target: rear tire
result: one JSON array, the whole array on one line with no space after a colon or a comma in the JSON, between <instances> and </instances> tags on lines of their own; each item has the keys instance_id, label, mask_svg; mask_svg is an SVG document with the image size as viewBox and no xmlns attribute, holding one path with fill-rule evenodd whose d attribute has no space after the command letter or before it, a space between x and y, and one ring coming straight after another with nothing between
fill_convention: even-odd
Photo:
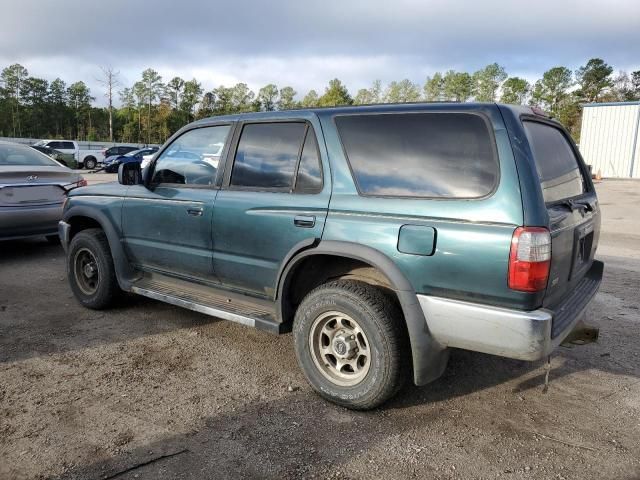
<instances>
[{"instance_id":1,"label":"rear tire","mask_svg":"<svg viewBox=\"0 0 640 480\"><path fill-rule=\"evenodd\" d=\"M95 169L97 165L97 160L93 157L86 157L84 161L84 168L88 169L89 170Z\"/></svg>"},{"instance_id":2,"label":"rear tire","mask_svg":"<svg viewBox=\"0 0 640 480\"><path fill-rule=\"evenodd\" d=\"M297 310L293 330L296 354L300 366L314 390L327 400L345 407L358 410L366 410L378 407L398 392L402 387L409 372L410 347L401 312L395 303L386 298L381 290L363 282L348 280L338 280L319 286L306 296Z\"/></svg>"},{"instance_id":3,"label":"rear tire","mask_svg":"<svg viewBox=\"0 0 640 480\"><path fill-rule=\"evenodd\" d=\"M113 305L121 292L118 285L110 249L106 235L101 229L95 228L82 231L73 237L70 243L67 258L67 271L70 285L74 294L83 306L93 309L103 309Z\"/></svg>"}]
</instances>

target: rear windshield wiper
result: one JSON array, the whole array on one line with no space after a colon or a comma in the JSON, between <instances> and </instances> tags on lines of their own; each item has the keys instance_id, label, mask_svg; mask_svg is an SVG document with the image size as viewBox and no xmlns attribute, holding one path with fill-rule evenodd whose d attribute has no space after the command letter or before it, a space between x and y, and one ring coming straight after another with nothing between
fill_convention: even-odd
<instances>
[{"instance_id":1,"label":"rear windshield wiper","mask_svg":"<svg viewBox=\"0 0 640 480\"><path fill-rule=\"evenodd\" d=\"M580 201L568 199L558 201L555 205L563 206L568 207L571 211L580 210L585 210L586 212L593 211L593 206L589 203L584 201Z\"/></svg>"}]
</instances>

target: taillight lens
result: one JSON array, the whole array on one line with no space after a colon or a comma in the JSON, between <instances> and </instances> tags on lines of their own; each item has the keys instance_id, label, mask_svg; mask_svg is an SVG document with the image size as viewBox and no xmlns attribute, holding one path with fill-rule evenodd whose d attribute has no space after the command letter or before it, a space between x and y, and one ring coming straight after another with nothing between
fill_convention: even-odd
<instances>
[{"instance_id":1,"label":"taillight lens","mask_svg":"<svg viewBox=\"0 0 640 480\"><path fill-rule=\"evenodd\" d=\"M77 183L76 182L77 187L83 187L88 185L88 184L86 179L81 177Z\"/></svg>"},{"instance_id":2,"label":"taillight lens","mask_svg":"<svg viewBox=\"0 0 640 480\"><path fill-rule=\"evenodd\" d=\"M551 237L548 229L540 227L517 227L513 234L510 252L508 276L508 287L514 290L534 292L546 289L549 273L551 256Z\"/></svg>"}]
</instances>

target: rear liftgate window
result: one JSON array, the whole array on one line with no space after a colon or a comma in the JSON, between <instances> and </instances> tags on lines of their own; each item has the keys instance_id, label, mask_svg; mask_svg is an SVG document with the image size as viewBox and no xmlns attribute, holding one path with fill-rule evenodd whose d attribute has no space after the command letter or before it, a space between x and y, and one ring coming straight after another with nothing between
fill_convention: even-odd
<instances>
[{"instance_id":1,"label":"rear liftgate window","mask_svg":"<svg viewBox=\"0 0 640 480\"><path fill-rule=\"evenodd\" d=\"M568 141L560 129L541 123L530 121L524 121L523 123L528 140L532 149L545 203L549 203L577 196L585 192L584 180L578 164L578 161Z\"/></svg>"},{"instance_id":2,"label":"rear liftgate window","mask_svg":"<svg viewBox=\"0 0 640 480\"><path fill-rule=\"evenodd\" d=\"M493 191L497 183L499 172L494 140L484 119L478 115L461 113L403 113L390 114L338 116L336 121L346 154L352 168L359 191L366 195L408 197L473 198L484 197Z\"/></svg>"}]
</instances>

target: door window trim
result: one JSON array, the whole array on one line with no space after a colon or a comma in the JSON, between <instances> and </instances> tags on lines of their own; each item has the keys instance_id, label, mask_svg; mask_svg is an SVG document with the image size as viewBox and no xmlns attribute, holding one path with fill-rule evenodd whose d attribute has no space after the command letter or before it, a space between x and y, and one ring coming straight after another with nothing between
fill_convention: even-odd
<instances>
[{"instance_id":1,"label":"door window trim","mask_svg":"<svg viewBox=\"0 0 640 480\"><path fill-rule=\"evenodd\" d=\"M318 137L312 124L308 119L292 119L288 118L286 119L246 120L237 122L226 161L225 162L225 170L222 185L222 190L274 193L287 193L297 195L319 194L323 191L325 185L323 164L319 144ZM231 185L231 178L236 156L243 130L245 125L262 124L276 124L279 123L291 123L304 124L305 128L300 146L297 155L296 163L291 187L265 187L261 188L253 186L237 186ZM313 133L315 140L315 145L320 171L321 186L318 190L310 191L295 192L295 187L297 183L297 177L305 142L309 132Z\"/></svg>"},{"instance_id":2,"label":"door window trim","mask_svg":"<svg viewBox=\"0 0 640 480\"><path fill-rule=\"evenodd\" d=\"M223 177L226 161L226 156L228 153L231 142L235 133L235 126L234 122L222 122L213 124L199 125L179 131L163 146L159 150L155 152L155 157L149 166L148 181L145 186L150 189L154 189L159 187L176 188L203 189L209 189L216 190L220 188L220 182ZM225 138L225 143L220 158L216 173L216 177L211 185L178 184L170 183L152 183L153 176L155 172L156 164L163 154L173 143L184 135L194 130L215 127L219 127L228 125L229 129Z\"/></svg>"}]
</instances>

